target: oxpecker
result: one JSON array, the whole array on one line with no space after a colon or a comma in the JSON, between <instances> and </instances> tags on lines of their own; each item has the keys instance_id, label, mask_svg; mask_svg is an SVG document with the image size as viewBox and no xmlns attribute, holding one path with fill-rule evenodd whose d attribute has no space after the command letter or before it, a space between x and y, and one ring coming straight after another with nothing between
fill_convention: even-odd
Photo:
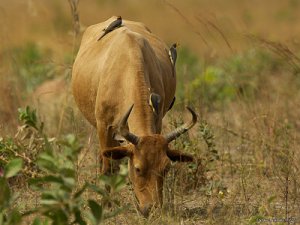
<instances>
[{"instance_id":1,"label":"oxpecker","mask_svg":"<svg viewBox=\"0 0 300 225\"><path fill-rule=\"evenodd\" d=\"M120 16L118 16L117 19L110 24L103 30L105 32L98 38L97 42L98 41L101 39L107 34L117 28L121 26L122 24L122 17Z\"/></svg>"},{"instance_id":2,"label":"oxpecker","mask_svg":"<svg viewBox=\"0 0 300 225\"><path fill-rule=\"evenodd\" d=\"M177 52L176 48L180 45L177 43L175 43L170 47L169 52L170 59L173 65L174 67L176 62L177 56Z\"/></svg>"},{"instance_id":3,"label":"oxpecker","mask_svg":"<svg viewBox=\"0 0 300 225\"><path fill-rule=\"evenodd\" d=\"M155 115L158 115L159 113L159 105L161 101L161 96L155 93L151 93L150 96L149 100L149 104L151 107Z\"/></svg>"}]
</instances>

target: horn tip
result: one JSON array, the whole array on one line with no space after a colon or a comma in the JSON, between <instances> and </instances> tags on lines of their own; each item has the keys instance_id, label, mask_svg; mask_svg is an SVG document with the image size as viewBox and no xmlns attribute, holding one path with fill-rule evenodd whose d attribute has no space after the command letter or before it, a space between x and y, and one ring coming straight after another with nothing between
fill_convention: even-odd
<instances>
[{"instance_id":1,"label":"horn tip","mask_svg":"<svg viewBox=\"0 0 300 225\"><path fill-rule=\"evenodd\" d=\"M186 106L186 107L191 113L193 118L193 122L197 122L197 116L195 112L190 106Z\"/></svg>"},{"instance_id":2,"label":"horn tip","mask_svg":"<svg viewBox=\"0 0 300 225\"><path fill-rule=\"evenodd\" d=\"M127 112L128 117L126 118L128 118L131 113L134 106L134 105L133 103Z\"/></svg>"}]
</instances>

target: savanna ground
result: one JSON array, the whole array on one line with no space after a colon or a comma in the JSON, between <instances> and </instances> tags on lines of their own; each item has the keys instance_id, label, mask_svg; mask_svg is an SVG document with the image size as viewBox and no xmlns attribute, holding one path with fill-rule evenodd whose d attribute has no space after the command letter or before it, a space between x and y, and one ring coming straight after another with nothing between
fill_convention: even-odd
<instances>
[{"instance_id":1,"label":"savanna ground","mask_svg":"<svg viewBox=\"0 0 300 225\"><path fill-rule=\"evenodd\" d=\"M90 0L80 1L78 9L69 7L74 1L0 0L0 165L2 169L13 158L22 158L27 165L18 176L9 179L10 188L18 195L10 206L23 212L40 204L40 195L27 184L27 180L37 171L29 161L45 148L40 142L43 135L54 142L68 135L70 144L75 136L83 147L76 161L76 185L80 185L87 181L94 184L99 184L98 143L95 130L86 123L73 102L70 86L72 64L77 51L82 33L87 26L103 21L115 14L127 19L144 22L152 31L167 43L179 42L177 70L178 81L175 107L165 116L163 133L168 131L189 118L183 106L192 104L199 116L199 122L188 134L181 137L173 143L174 147L202 159L202 164L174 164L167 177L164 192L165 204L162 210L155 211L147 220L140 216L134 206L135 201L129 183L114 196L121 204L128 204L121 213L105 221L106 224L300 224L300 41L300 0L249 1L227 0L148 1ZM37 110L38 121L44 121L43 134L39 133L39 128L29 132L18 119L18 108L23 108L27 105ZM30 121L30 112L21 111L21 120ZM82 198L100 200L91 192L85 192ZM26 218L23 224L29 224L34 219L32 215Z\"/></svg>"}]
</instances>

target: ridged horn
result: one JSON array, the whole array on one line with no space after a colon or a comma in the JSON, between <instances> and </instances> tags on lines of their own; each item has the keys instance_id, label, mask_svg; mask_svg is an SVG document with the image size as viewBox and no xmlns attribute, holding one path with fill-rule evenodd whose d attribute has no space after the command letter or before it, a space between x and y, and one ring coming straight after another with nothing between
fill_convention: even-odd
<instances>
[{"instance_id":1,"label":"ridged horn","mask_svg":"<svg viewBox=\"0 0 300 225\"><path fill-rule=\"evenodd\" d=\"M127 126L127 121L130 114L133 108L134 104L133 104L125 114L121 120L119 124L119 134L125 138L128 141L135 145L137 145L139 141L139 137L135 135L134 134L129 132L129 130Z\"/></svg>"},{"instance_id":2,"label":"ridged horn","mask_svg":"<svg viewBox=\"0 0 300 225\"><path fill-rule=\"evenodd\" d=\"M195 112L189 107L186 107L192 115L192 120L188 123L186 123L169 133L164 136L168 143L174 140L182 134L189 130L190 129L196 124L197 120L197 116Z\"/></svg>"}]
</instances>

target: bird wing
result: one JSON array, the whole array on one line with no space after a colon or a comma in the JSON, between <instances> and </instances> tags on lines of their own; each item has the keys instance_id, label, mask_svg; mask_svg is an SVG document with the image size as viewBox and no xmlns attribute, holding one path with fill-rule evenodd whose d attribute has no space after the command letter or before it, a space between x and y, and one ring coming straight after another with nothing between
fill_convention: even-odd
<instances>
[{"instance_id":1,"label":"bird wing","mask_svg":"<svg viewBox=\"0 0 300 225\"><path fill-rule=\"evenodd\" d=\"M118 19L114 21L105 29L105 32L109 32L120 26L122 24L122 20Z\"/></svg>"},{"instance_id":2,"label":"bird wing","mask_svg":"<svg viewBox=\"0 0 300 225\"><path fill-rule=\"evenodd\" d=\"M177 52L175 48L173 47L171 47L169 51L169 54L172 64L175 65L177 57Z\"/></svg>"},{"instance_id":3,"label":"bird wing","mask_svg":"<svg viewBox=\"0 0 300 225\"><path fill-rule=\"evenodd\" d=\"M161 101L161 97L160 95L155 93L151 93L150 96L149 100L149 104L151 107L154 113L157 115L159 114L159 105Z\"/></svg>"},{"instance_id":4,"label":"bird wing","mask_svg":"<svg viewBox=\"0 0 300 225\"><path fill-rule=\"evenodd\" d=\"M120 19L118 19L114 21L108 25L109 26L104 29L104 33L99 37L97 41L98 41L102 38L108 33L112 31L116 28L121 26L122 22L122 20Z\"/></svg>"}]
</instances>

